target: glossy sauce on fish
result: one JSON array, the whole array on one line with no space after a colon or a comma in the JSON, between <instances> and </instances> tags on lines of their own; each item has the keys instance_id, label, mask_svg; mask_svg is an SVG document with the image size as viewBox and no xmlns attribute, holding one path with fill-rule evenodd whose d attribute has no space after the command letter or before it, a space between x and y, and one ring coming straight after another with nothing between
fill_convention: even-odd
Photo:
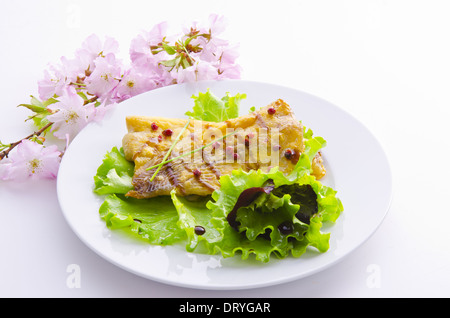
<instances>
[{"instance_id":1,"label":"glossy sauce on fish","mask_svg":"<svg viewBox=\"0 0 450 318\"><path fill-rule=\"evenodd\" d=\"M135 162L135 171L132 182L134 190L128 192L127 196L138 198L149 198L162 195L169 195L174 188L180 196L195 195L203 196L211 194L220 187L219 180L220 176L230 174L234 170L241 169L245 171L260 169L265 171L277 165L286 174L292 171L304 149L302 124L297 120L288 104L280 99L247 115L219 123L191 120L167 159L175 158L183 154L190 154L163 165L151 182L157 168L147 169L162 162L175 140L187 123L187 119L177 119L157 117L131 116L126 118L128 132L123 139L123 147L126 159ZM313 174L320 179L325 173L321 156L319 153L313 160ZM224 139L229 132L234 132ZM194 151L203 147L200 151Z\"/></svg>"}]
</instances>

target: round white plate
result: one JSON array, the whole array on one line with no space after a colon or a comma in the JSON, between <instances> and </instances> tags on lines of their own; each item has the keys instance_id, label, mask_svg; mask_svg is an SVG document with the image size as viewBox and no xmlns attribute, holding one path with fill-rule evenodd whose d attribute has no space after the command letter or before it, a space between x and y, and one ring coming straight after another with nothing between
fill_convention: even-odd
<instances>
[{"instance_id":1,"label":"round white plate","mask_svg":"<svg viewBox=\"0 0 450 318\"><path fill-rule=\"evenodd\" d=\"M65 153L60 168L57 183L58 198L65 218L73 230L84 243L105 259L128 271L152 280L178 286L206 289L239 289L261 287L295 280L318 272L336 263L358 247L372 235L381 223L389 209L392 189L389 163L378 141L363 125L343 110L319 98L294 89L263 83L238 80L201 82L164 87L139 95L121 103L100 123L92 123L80 132ZM264 264L254 260L241 261L240 256L224 259L218 255L205 255L186 252L183 245L166 247L149 245L126 236L122 232L109 230L99 216L98 210L103 198L93 194L93 178L106 152L115 146L119 147L126 132L125 117L129 115L141 115L183 118L186 111L192 109L193 104L192 95L208 90L220 98L228 92L232 95L243 92L248 96L241 104L241 114L246 114L252 106L261 107L281 98L291 105L298 120L313 130L314 135L324 137L327 141L327 147L322 151L328 173L322 182L338 191L338 196L343 202L344 210L336 224L324 226L323 231L331 233L330 248L326 253L320 254L312 249L299 258L290 257L280 260L273 257L270 262Z\"/></svg>"}]
</instances>

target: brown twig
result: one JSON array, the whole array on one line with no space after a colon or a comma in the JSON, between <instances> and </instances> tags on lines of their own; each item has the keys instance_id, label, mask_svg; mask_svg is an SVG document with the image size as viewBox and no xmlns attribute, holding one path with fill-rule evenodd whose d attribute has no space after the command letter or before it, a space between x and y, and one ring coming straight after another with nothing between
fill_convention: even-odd
<instances>
[{"instance_id":1,"label":"brown twig","mask_svg":"<svg viewBox=\"0 0 450 318\"><path fill-rule=\"evenodd\" d=\"M41 135L45 130L53 125L53 122L50 122L37 131L24 138L20 140L10 144L9 148L5 150L0 153L0 160L8 156L9 152L18 145L24 140L32 138L32 137Z\"/></svg>"},{"instance_id":2,"label":"brown twig","mask_svg":"<svg viewBox=\"0 0 450 318\"><path fill-rule=\"evenodd\" d=\"M97 101L98 97L99 96L93 96L92 98L85 100L83 106L84 106L90 103L95 102Z\"/></svg>"}]
</instances>

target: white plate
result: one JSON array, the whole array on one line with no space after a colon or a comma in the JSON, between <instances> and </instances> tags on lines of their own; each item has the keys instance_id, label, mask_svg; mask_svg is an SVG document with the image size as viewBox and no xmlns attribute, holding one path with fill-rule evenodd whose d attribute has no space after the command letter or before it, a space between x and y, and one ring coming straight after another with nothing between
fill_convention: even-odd
<instances>
[{"instance_id":1,"label":"white plate","mask_svg":"<svg viewBox=\"0 0 450 318\"><path fill-rule=\"evenodd\" d=\"M321 99L297 90L265 83L236 80L215 82L201 82L164 87L135 97L118 105L111 115L99 124L90 124L74 139L63 157L57 182L58 197L64 216L73 230L84 243L105 259L128 271L149 279L177 286L206 289L240 289L267 286L294 280L316 273L336 263L358 247L372 235L384 219L390 205L392 188L390 167L384 152L375 137L359 122L343 110ZM192 95L209 89L217 96L222 96L226 93L247 93L247 98L241 102L241 114L247 113L249 108L264 106L279 98L284 99L293 109L297 118L314 131L315 135L324 137L327 141L327 146L323 151L328 174L321 182L336 189L345 209L335 225L324 227L324 232L331 232L330 249L322 254L310 250L300 258L273 259L265 264L252 260L242 261L239 256L224 259L217 255L204 255L186 252L183 245L163 247L145 244L124 235L118 231L110 231L99 217L98 209L103 199L93 193L93 177L105 154L114 146L121 146L122 138L126 132L125 119L126 115L143 115L173 117L184 117L184 113L193 107Z\"/></svg>"}]
</instances>

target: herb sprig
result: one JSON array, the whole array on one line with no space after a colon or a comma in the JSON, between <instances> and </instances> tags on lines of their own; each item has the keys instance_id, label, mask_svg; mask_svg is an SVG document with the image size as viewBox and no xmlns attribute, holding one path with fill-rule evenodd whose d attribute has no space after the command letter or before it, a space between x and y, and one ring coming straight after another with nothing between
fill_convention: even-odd
<instances>
[{"instance_id":1,"label":"herb sprig","mask_svg":"<svg viewBox=\"0 0 450 318\"><path fill-rule=\"evenodd\" d=\"M227 134L220 138L216 139L209 143L200 147L189 152L170 159L168 160L164 160L168 158L166 158L160 163L156 165L149 167L146 169L147 171L153 169L157 167L161 168L164 165L168 163L181 158L187 156L204 149L205 148L212 145L214 143L226 138L227 137L236 133L238 131L234 131L232 132ZM152 178L150 181L154 180L153 179L153 176Z\"/></svg>"},{"instance_id":2,"label":"herb sprig","mask_svg":"<svg viewBox=\"0 0 450 318\"><path fill-rule=\"evenodd\" d=\"M165 162L175 146L186 129L190 123L191 118L189 118L187 122L183 128L180 132L171 146L168 151L165 155L162 162ZM162 167L162 164L161 164L152 176L150 180L150 182L152 182ZM147 170L149 170L148 168Z\"/></svg>"}]
</instances>

